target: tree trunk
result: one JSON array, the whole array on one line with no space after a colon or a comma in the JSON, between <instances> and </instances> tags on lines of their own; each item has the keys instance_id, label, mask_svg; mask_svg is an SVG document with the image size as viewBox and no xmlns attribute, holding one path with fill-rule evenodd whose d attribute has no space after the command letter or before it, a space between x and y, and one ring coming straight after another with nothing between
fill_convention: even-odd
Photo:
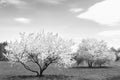
<instances>
[{"instance_id":1,"label":"tree trunk","mask_svg":"<svg viewBox=\"0 0 120 80\"><path fill-rule=\"evenodd\" d=\"M39 72L39 77L42 77L43 75L43 73L52 62L48 63L45 63L41 68L39 64L38 63L40 71Z\"/></svg>"},{"instance_id":2,"label":"tree trunk","mask_svg":"<svg viewBox=\"0 0 120 80\"><path fill-rule=\"evenodd\" d=\"M93 62L88 61L88 67L91 68L92 68L93 64Z\"/></svg>"},{"instance_id":3,"label":"tree trunk","mask_svg":"<svg viewBox=\"0 0 120 80\"><path fill-rule=\"evenodd\" d=\"M39 72L38 72L36 76L37 77L42 77L43 75L43 70Z\"/></svg>"},{"instance_id":4,"label":"tree trunk","mask_svg":"<svg viewBox=\"0 0 120 80\"><path fill-rule=\"evenodd\" d=\"M101 69L102 65L102 64L100 64L99 66Z\"/></svg>"},{"instance_id":5,"label":"tree trunk","mask_svg":"<svg viewBox=\"0 0 120 80\"><path fill-rule=\"evenodd\" d=\"M40 77L44 76L43 75L43 71L45 70L41 70L39 76Z\"/></svg>"}]
</instances>

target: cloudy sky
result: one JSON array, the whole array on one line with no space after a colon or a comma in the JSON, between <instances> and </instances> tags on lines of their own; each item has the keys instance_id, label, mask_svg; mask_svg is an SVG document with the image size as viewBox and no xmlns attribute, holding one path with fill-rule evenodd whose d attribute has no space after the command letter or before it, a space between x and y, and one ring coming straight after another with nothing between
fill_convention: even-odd
<instances>
[{"instance_id":1,"label":"cloudy sky","mask_svg":"<svg viewBox=\"0 0 120 80\"><path fill-rule=\"evenodd\" d=\"M28 32L26 33L35 32L39 32L45 30L46 32L50 32L59 33L59 35L64 37L65 38L72 38L76 41L79 42L82 38L91 37L95 38L102 39L108 42L109 46L113 46L117 48L120 47L120 0L0 0L0 41L6 41L17 39L19 36L19 32Z\"/></svg>"}]
</instances>

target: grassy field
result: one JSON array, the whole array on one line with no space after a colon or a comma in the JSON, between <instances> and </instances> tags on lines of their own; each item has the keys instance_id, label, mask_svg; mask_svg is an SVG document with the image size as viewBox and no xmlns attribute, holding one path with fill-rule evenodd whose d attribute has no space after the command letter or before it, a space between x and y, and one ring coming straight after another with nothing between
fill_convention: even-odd
<instances>
[{"instance_id":1,"label":"grassy field","mask_svg":"<svg viewBox=\"0 0 120 80\"><path fill-rule=\"evenodd\" d=\"M49 66L47 70L44 72L44 76L41 78L35 77L35 74L32 73L24 69L21 65L17 65L16 67L16 65L12 66L9 64L5 62L0 62L0 80L120 80L120 66L117 64L120 64L120 63L117 63L110 67L96 68L79 67L77 67L66 69L58 69L52 66ZM118 66L115 66L116 65Z\"/></svg>"}]
</instances>

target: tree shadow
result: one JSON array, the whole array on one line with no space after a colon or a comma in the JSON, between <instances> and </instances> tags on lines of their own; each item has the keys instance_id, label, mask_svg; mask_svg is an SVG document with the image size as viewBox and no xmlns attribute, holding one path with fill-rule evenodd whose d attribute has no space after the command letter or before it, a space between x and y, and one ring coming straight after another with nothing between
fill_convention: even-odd
<instances>
[{"instance_id":1,"label":"tree shadow","mask_svg":"<svg viewBox=\"0 0 120 80\"><path fill-rule=\"evenodd\" d=\"M24 80L24 79L37 78L37 76L33 75L15 75L17 76L12 76L6 77L6 80L19 80L23 79Z\"/></svg>"},{"instance_id":2,"label":"tree shadow","mask_svg":"<svg viewBox=\"0 0 120 80\"><path fill-rule=\"evenodd\" d=\"M108 78L105 80L120 80L120 76L115 76L113 77Z\"/></svg>"},{"instance_id":3,"label":"tree shadow","mask_svg":"<svg viewBox=\"0 0 120 80\"><path fill-rule=\"evenodd\" d=\"M25 79L30 80L40 80L38 79L43 80L70 80L68 79L72 78L72 76L60 75L43 75L42 77L38 77L34 75L19 75L15 76L11 76L7 77L7 79L5 80L27 80Z\"/></svg>"},{"instance_id":4,"label":"tree shadow","mask_svg":"<svg viewBox=\"0 0 120 80\"><path fill-rule=\"evenodd\" d=\"M107 69L112 68L114 67L104 66L98 67L96 66L92 67L82 66L78 66L76 67L72 67L69 69Z\"/></svg>"}]
</instances>

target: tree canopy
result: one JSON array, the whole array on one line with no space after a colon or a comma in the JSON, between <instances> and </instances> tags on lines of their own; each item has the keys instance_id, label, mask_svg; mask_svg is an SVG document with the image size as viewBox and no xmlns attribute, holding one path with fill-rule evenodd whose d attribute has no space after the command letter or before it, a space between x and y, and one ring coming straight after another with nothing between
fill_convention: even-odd
<instances>
[{"instance_id":1,"label":"tree canopy","mask_svg":"<svg viewBox=\"0 0 120 80\"><path fill-rule=\"evenodd\" d=\"M46 70L49 65L53 63L59 65L57 66L62 66L67 67L71 66L72 62L71 61L71 56L72 48L71 48L74 44L75 43L71 40L65 40L59 36L57 35L59 34L48 33L42 32L40 33L32 33L28 34L28 35L24 33L20 34L20 38L22 39L18 40L14 41L16 42L12 42L8 43L7 48L6 46L7 53L5 55L9 60L10 62L14 64L15 63L19 63L23 65L27 70L37 73L37 76L42 76L43 71ZM39 71L31 69L29 65L28 65L30 62L36 64L38 66L39 70Z\"/></svg>"},{"instance_id":2,"label":"tree canopy","mask_svg":"<svg viewBox=\"0 0 120 80\"><path fill-rule=\"evenodd\" d=\"M99 65L100 66L105 63L109 61L114 61L116 58L115 54L108 49L106 42L105 42L102 40L98 41L100 40L94 39L83 39L79 45L79 48L76 54L77 55L75 59L79 61L77 62L80 63L80 59L82 61L86 61L89 67L92 67L94 65Z\"/></svg>"}]
</instances>

